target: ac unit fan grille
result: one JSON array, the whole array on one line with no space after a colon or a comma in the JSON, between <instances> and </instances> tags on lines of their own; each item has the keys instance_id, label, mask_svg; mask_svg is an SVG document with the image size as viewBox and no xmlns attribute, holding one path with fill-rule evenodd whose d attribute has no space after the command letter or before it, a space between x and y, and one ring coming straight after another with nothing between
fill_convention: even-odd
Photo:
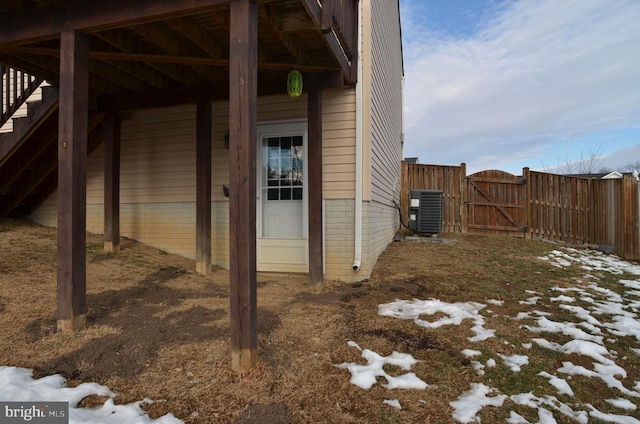
<instances>
[{"instance_id":1,"label":"ac unit fan grille","mask_svg":"<svg viewBox=\"0 0 640 424\"><path fill-rule=\"evenodd\" d=\"M411 192L412 206L411 211L411 215L415 217L415 221L411 223L414 231L422 233L436 234L442 232L442 218L443 192L436 190L417 190Z\"/></svg>"}]
</instances>

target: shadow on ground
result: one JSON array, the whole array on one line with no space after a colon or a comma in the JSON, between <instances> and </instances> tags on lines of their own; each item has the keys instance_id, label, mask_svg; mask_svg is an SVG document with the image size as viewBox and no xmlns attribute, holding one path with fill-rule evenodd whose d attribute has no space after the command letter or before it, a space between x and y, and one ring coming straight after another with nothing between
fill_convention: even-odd
<instances>
[{"instance_id":1,"label":"shadow on ground","mask_svg":"<svg viewBox=\"0 0 640 424\"><path fill-rule=\"evenodd\" d=\"M88 297L88 325L116 328L119 333L104 336L90 341L82 348L37 367L35 372L41 375L61 374L68 379L77 379L87 381L103 381L111 377L131 378L140 374L158 355L164 345L190 343L229 338L229 322L215 323L228 315L224 309L210 309L199 305L166 314L167 308L180 306L185 300L212 297L227 297L227 292L214 284L206 285L200 290L176 289L166 283L183 275L184 271L174 267L167 267L151 274L129 289L102 292ZM27 336L32 343L55 331L55 321L40 319L29 324L26 329ZM268 314L270 326L263 326L262 331L270 331L270 327L279 326L279 318Z\"/></svg>"}]
</instances>

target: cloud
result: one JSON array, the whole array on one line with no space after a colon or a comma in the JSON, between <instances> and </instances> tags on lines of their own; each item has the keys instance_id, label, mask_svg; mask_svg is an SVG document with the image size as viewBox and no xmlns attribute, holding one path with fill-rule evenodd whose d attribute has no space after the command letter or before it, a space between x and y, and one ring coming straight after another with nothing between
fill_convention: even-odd
<instances>
[{"instance_id":1,"label":"cloud","mask_svg":"<svg viewBox=\"0 0 640 424\"><path fill-rule=\"evenodd\" d=\"M405 58L405 151L408 156L419 156L422 163L470 163L479 169L494 168L546 154L589 134L617 128L640 128L640 53L640 4L635 0L524 0L506 3L475 32L465 38L452 38L424 27L426 21L418 15L426 11L414 3L401 0Z\"/></svg>"},{"instance_id":2,"label":"cloud","mask_svg":"<svg viewBox=\"0 0 640 424\"><path fill-rule=\"evenodd\" d=\"M614 169L627 166L627 165L638 164L640 161L640 144L636 144L636 145L621 149L612 154L607 156L602 160L606 162L607 167ZM630 169L626 169L626 171L631 171ZM639 171L640 169L635 169Z\"/></svg>"}]
</instances>

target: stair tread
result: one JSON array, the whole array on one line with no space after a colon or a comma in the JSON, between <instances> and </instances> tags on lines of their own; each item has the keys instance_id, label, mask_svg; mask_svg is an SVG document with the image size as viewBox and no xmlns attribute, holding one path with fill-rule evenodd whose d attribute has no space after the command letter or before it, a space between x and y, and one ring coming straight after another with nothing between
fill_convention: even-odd
<instances>
[{"instance_id":1,"label":"stair tread","mask_svg":"<svg viewBox=\"0 0 640 424\"><path fill-rule=\"evenodd\" d=\"M45 101L50 101L49 96L56 96L57 100L57 91L56 87L43 83L16 112L12 115L12 119L9 119L0 129L0 134L9 134L15 131L17 127L15 122L12 122L15 120L29 117L29 108L37 108ZM35 95L38 100L30 101Z\"/></svg>"},{"instance_id":2,"label":"stair tread","mask_svg":"<svg viewBox=\"0 0 640 424\"><path fill-rule=\"evenodd\" d=\"M12 115L12 118L27 116L28 110L29 105L36 105L42 102L48 94L57 91L55 88L45 81L43 81L37 89L26 99L24 104ZM0 127L0 133L9 133L13 131L13 126L12 121L10 118L4 125Z\"/></svg>"}]
</instances>

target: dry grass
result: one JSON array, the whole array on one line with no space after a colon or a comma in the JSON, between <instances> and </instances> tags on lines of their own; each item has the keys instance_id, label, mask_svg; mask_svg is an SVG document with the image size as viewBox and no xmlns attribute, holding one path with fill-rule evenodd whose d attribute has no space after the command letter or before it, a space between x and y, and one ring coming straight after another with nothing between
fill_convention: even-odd
<instances>
[{"instance_id":1,"label":"dry grass","mask_svg":"<svg viewBox=\"0 0 640 424\"><path fill-rule=\"evenodd\" d=\"M498 338L470 346L470 323L428 331L410 322L377 316L377 305L397 299L434 298L449 302L484 301L489 298L506 300L503 306L489 306L495 314L513 316L523 308L517 302L529 296L524 290L543 291L554 285L570 284L577 272L553 268L535 258L551 249L548 243L478 235L447 235L457 243L449 244L409 242L391 244L382 256L370 281L351 285L329 282L318 288L309 288L305 276L259 274L258 302L259 340L259 365L242 377L230 371L228 304L228 272L218 268L208 277L196 275L194 262L127 240L116 258L101 253L101 237L88 235L87 276L89 312L89 328L74 334L55 333L55 230L23 222L7 220L0 222L0 364L31 368L39 375L62 373L72 386L84 381L98 381L120 394L117 402L127 403L147 397L159 401L146 407L152 418L171 412L186 423L408 423L412 422L443 423L452 421L449 403L469 388L469 383L481 380L459 351L471 347L495 356L496 352L519 353L519 342L531 336L511 320L487 318L487 327L497 329ZM386 356L394 350L409 353L422 361L411 370L428 383L439 386L435 389L390 392L377 384L368 391L349 384L350 373L333 365L345 362L362 362L359 351L347 345L348 339ZM537 348L537 366L517 375L495 368L482 380L509 393L545 382L534 374L540 369L552 369L561 357ZM482 422L503 422L509 411L485 409ZM381 403L388 398L400 398L404 409L397 411ZM588 381L580 395L591 396L603 388ZM83 404L91 406L104 400L88 398ZM526 416L532 412L511 408Z\"/></svg>"}]
</instances>

